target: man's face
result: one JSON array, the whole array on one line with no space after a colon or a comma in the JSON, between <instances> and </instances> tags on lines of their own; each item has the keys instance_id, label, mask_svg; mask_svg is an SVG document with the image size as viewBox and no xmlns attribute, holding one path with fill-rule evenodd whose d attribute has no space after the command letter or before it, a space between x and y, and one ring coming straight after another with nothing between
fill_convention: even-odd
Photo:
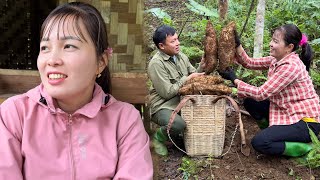
<instances>
[{"instance_id":1,"label":"man's face","mask_svg":"<svg viewBox=\"0 0 320 180\"><path fill-rule=\"evenodd\" d=\"M170 56L173 56L178 54L180 50L179 46L180 44L178 37L179 36L175 33L173 36L169 35L166 38L166 39L165 43L159 43L159 47L161 51Z\"/></svg>"}]
</instances>

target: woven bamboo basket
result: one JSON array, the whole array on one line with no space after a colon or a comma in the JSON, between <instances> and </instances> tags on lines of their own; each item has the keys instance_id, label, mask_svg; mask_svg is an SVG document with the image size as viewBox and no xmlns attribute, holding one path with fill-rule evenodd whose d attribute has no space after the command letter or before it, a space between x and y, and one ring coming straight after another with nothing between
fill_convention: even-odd
<instances>
[{"instance_id":1,"label":"woven bamboo basket","mask_svg":"<svg viewBox=\"0 0 320 180\"><path fill-rule=\"evenodd\" d=\"M193 156L206 156L210 155L216 157L220 156L223 150L225 137L226 101L225 99L222 99L213 104L213 100L218 96L214 95L189 95L192 96L192 100L187 101L185 105L181 108L181 117L185 120L186 124L186 128L184 134L184 138L185 148L188 155Z\"/></svg>"},{"instance_id":2,"label":"woven bamboo basket","mask_svg":"<svg viewBox=\"0 0 320 180\"><path fill-rule=\"evenodd\" d=\"M237 104L231 97L224 95L216 96L218 95L185 95L181 100L179 104L173 112L169 120L167 131L170 139L177 148L185 153L190 156L206 156L221 157L225 155L222 152L224 147L225 133L226 107L226 99L230 102L238 115L236 119L238 122L239 128L241 139L241 152L247 157L250 153L250 149L246 144L245 136L242 123L240 110ZM186 128L184 134L185 151L178 147L173 141L170 136L170 129L175 117L178 112L181 112L181 117L185 120L186 124Z\"/></svg>"}]
</instances>

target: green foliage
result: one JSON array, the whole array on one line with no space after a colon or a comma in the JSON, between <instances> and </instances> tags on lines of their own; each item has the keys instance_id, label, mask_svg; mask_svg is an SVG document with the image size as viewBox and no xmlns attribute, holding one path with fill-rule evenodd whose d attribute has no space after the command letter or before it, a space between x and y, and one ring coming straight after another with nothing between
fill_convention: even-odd
<instances>
[{"instance_id":1,"label":"green foliage","mask_svg":"<svg viewBox=\"0 0 320 180\"><path fill-rule=\"evenodd\" d=\"M243 68L242 66L238 66L237 71L236 69L236 74L239 78L240 76L242 80L251 84L255 86L260 86L267 80L266 76L263 72L250 70L248 69Z\"/></svg>"},{"instance_id":2,"label":"green foliage","mask_svg":"<svg viewBox=\"0 0 320 180\"><path fill-rule=\"evenodd\" d=\"M202 56L203 54L203 49L202 51L199 47L191 46L193 47L180 46L182 52L183 52L192 60L194 60ZM193 64L195 64L194 62Z\"/></svg>"},{"instance_id":3,"label":"green foliage","mask_svg":"<svg viewBox=\"0 0 320 180\"><path fill-rule=\"evenodd\" d=\"M193 0L189 0L189 3L186 3L187 8L192 11L200 15L212 17L219 17L218 12L216 9L209 9L206 7L202 5L201 5L195 1Z\"/></svg>"},{"instance_id":4,"label":"green foliage","mask_svg":"<svg viewBox=\"0 0 320 180\"><path fill-rule=\"evenodd\" d=\"M211 170L211 174L209 178L208 176L207 179L215 179L214 176L214 174L212 172L212 168L216 168L218 166L213 165L214 160L213 156L210 156L206 158L195 158L183 157L182 160L180 167L179 166L178 170L182 171L182 179L186 180L192 177L194 179L198 179L198 178L197 174L203 170L204 169L208 168Z\"/></svg>"},{"instance_id":5,"label":"green foliage","mask_svg":"<svg viewBox=\"0 0 320 180\"><path fill-rule=\"evenodd\" d=\"M196 161L193 160L187 157L183 157L182 160L181 166L177 169L182 171L183 179L187 180L191 176L193 176L197 174L199 170L198 166L196 162Z\"/></svg>"},{"instance_id":6,"label":"green foliage","mask_svg":"<svg viewBox=\"0 0 320 180\"><path fill-rule=\"evenodd\" d=\"M163 24L168 25L174 27L174 23L171 18L164 17L162 20Z\"/></svg>"},{"instance_id":7,"label":"green foliage","mask_svg":"<svg viewBox=\"0 0 320 180\"><path fill-rule=\"evenodd\" d=\"M302 165L307 166L311 168L316 168L320 167L320 142L319 140L313 131L309 128L309 133L312 141L312 145L313 149L304 157L302 158L298 158L298 162Z\"/></svg>"},{"instance_id":8,"label":"green foliage","mask_svg":"<svg viewBox=\"0 0 320 180\"><path fill-rule=\"evenodd\" d=\"M207 21L205 16L209 16L211 22L212 22L218 36L222 29L228 22L233 21L236 23L237 31L241 31L248 14L250 7L251 0L228 0L228 12L226 21L220 21L218 13L218 5L217 1L189 0L185 5L190 11L190 15L183 17L181 21L188 21L182 33L179 38L182 46L182 51L187 54L191 61L198 61L203 54L203 42L205 35L205 29ZM272 33L275 28L287 23L292 23L298 26L303 33L307 34L314 53L313 66L311 66L320 69L320 23L319 19L320 15L320 0L276 0L272 1L266 1L265 23L264 30L264 40L262 56L269 56L269 43L271 39ZM254 43L256 11L256 6L251 13L246 26L245 30L241 36L241 42L248 55L252 57L253 53ZM258 86L262 84L266 79L266 72L258 72L251 70L245 70L235 67L239 78L251 84ZM174 27L177 25L175 20L174 20L164 12L153 8L155 10L146 10L162 20L164 24L170 25ZM311 72L311 76L316 86L320 87L319 72L315 70ZM192 20L188 20L191 16Z\"/></svg>"},{"instance_id":9,"label":"green foliage","mask_svg":"<svg viewBox=\"0 0 320 180\"><path fill-rule=\"evenodd\" d=\"M302 178L301 177L296 175L296 174L292 168L289 168L289 170L288 175L294 177L295 180L302 180Z\"/></svg>"},{"instance_id":10,"label":"green foliage","mask_svg":"<svg viewBox=\"0 0 320 180\"><path fill-rule=\"evenodd\" d=\"M320 71L319 70L315 70L311 69L310 72L311 78L313 82L314 86L318 87L319 89L320 87Z\"/></svg>"},{"instance_id":11,"label":"green foliage","mask_svg":"<svg viewBox=\"0 0 320 180\"><path fill-rule=\"evenodd\" d=\"M171 16L166 12L162 9L160 8L152 8L147 10L144 12L150 13L156 17L160 19L167 18L167 19L171 19Z\"/></svg>"}]
</instances>

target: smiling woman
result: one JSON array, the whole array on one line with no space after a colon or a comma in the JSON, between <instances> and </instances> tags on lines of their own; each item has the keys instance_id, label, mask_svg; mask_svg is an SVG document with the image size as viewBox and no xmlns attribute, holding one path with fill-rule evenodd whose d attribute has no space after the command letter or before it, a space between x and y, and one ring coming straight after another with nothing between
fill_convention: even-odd
<instances>
[{"instance_id":1,"label":"smiling woman","mask_svg":"<svg viewBox=\"0 0 320 180\"><path fill-rule=\"evenodd\" d=\"M149 138L143 126L139 112L132 105L116 100L110 93L110 74L108 68L109 53L106 28L100 13L91 5L77 2L61 5L51 12L43 24L41 30L41 36L40 50L37 63L41 79L41 84L24 94L11 97L1 104L0 115L0 143L2 155L0 157L0 179L114 179L152 179L153 172L152 161L149 148Z\"/></svg>"},{"instance_id":2,"label":"smiling woman","mask_svg":"<svg viewBox=\"0 0 320 180\"><path fill-rule=\"evenodd\" d=\"M269 44L270 48L270 56L258 58L250 58L246 53L240 44L240 40L236 37L237 45L237 61L243 66L249 69L264 70L268 70L268 78L266 82L259 87L252 86L240 80L236 77L234 72L230 69L220 73L223 77L230 80L236 84L238 96L244 98L244 106L253 118L255 118L258 125L262 130L252 140L252 145L255 150L261 153L270 155L301 156L309 152L313 147L309 144L311 140L309 133L310 128L317 135L320 131L320 114L319 97L316 92L308 72L312 58L312 49L297 26L293 24L286 24L276 28ZM301 47L300 56L295 52Z\"/></svg>"}]
</instances>

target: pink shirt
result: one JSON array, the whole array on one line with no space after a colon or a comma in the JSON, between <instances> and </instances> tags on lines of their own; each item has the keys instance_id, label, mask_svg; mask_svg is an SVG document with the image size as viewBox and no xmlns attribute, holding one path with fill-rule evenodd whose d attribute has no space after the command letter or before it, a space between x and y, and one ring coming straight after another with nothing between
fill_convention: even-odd
<instances>
[{"instance_id":1,"label":"pink shirt","mask_svg":"<svg viewBox=\"0 0 320 180\"><path fill-rule=\"evenodd\" d=\"M262 86L258 87L253 86L241 81L237 82L238 94L239 97L249 97L259 101L269 99L270 103L269 122L270 126L275 125L285 125L294 124L304 117L314 118L319 122L320 111L319 96L317 95L309 75L304 64L300 59L298 55L293 52L288 55L279 61L272 57L271 56L259 58L249 58L247 54L243 51L238 58L237 61L245 67L249 69L255 69L264 70L268 69L268 79Z\"/></svg>"},{"instance_id":2,"label":"pink shirt","mask_svg":"<svg viewBox=\"0 0 320 180\"><path fill-rule=\"evenodd\" d=\"M152 179L153 173L153 168L149 145L149 137L145 130L139 113L132 105L118 101L110 95L106 95L97 84L95 88L92 101L72 114L67 114L60 109L56 108L54 100L48 96L44 90L42 85L41 85L24 94L12 97L1 104L0 111L0 179L17 180L27 179L34 180L81 179L85 180L94 179ZM47 105L39 102L41 95L45 98ZM109 101L105 101L106 97L110 97Z\"/></svg>"}]
</instances>

